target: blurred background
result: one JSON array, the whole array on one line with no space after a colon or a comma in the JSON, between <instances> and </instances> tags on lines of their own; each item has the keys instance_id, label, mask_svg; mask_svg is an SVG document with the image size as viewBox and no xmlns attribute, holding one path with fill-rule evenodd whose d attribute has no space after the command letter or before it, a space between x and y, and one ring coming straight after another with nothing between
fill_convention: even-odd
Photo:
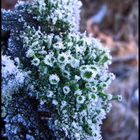
<instances>
[{"instance_id":1,"label":"blurred background","mask_svg":"<svg viewBox=\"0 0 140 140\"><path fill-rule=\"evenodd\" d=\"M81 0L83 4L81 11L81 24L80 29L82 33L85 29L86 30L93 35L92 36L96 37L101 40L104 45L104 47L108 47L110 49L113 59L112 66L111 64L110 69L116 76L116 80L114 80L108 91L113 94L121 94L123 97L122 103L114 102L113 103L112 111L108 114L107 118L104 122L102 129L103 129L103 136L104 140L138 140L139 135L138 132L138 113L139 115L138 108L139 97L138 76L139 75L138 68L138 50L139 52L138 43L138 38L139 34L138 29L138 17L139 19L138 10L138 0L112 0L114 1L108 0Z\"/></svg>"},{"instance_id":2,"label":"blurred background","mask_svg":"<svg viewBox=\"0 0 140 140\"><path fill-rule=\"evenodd\" d=\"M80 0L83 4L81 11L80 31L82 32L86 31L94 37L99 39L103 44L104 47L108 47L110 49L113 59L113 61L110 67L110 71L116 75L116 80L113 81L108 91L109 92L114 95L117 94L122 94L123 98L122 102L113 102L112 111L108 115L106 120L105 120L102 128L103 132L103 140L138 140L139 136L138 130L139 124L138 114L139 114L138 108L139 98L138 75L139 77L138 60L138 54L139 50L138 45L139 41L138 40L139 35L138 28L139 28L138 24L138 20L139 16L138 13L138 9L139 5L138 0ZM7 9L14 9L14 6L17 0L1 0L2 8ZM2 33L2 38L7 38L5 33ZM3 45L3 42L0 43Z\"/></svg>"}]
</instances>

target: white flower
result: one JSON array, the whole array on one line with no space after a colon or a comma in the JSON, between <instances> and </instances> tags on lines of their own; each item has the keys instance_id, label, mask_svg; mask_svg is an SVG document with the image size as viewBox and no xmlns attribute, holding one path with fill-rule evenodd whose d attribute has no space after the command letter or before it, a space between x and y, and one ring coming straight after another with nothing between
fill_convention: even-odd
<instances>
[{"instance_id":1,"label":"white flower","mask_svg":"<svg viewBox=\"0 0 140 140\"><path fill-rule=\"evenodd\" d=\"M98 100L98 96L94 93L90 92L89 94L88 92L88 96L89 100L91 100L95 102L99 101Z\"/></svg>"},{"instance_id":2,"label":"white flower","mask_svg":"<svg viewBox=\"0 0 140 140\"><path fill-rule=\"evenodd\" d=\"M76 103L83 104L85 100L85 97L83 96L77 96L76 101L78 102Z\"/></svg>"},{"instance_id":3,"label":"white flower","mask_svg":"<svg viewBox=\"0 0 140 140\"><path fill-rule=\"evenodd\" d=\"M118 95L117 98L118 96L118 101L122 101L122 95Z\"/></svg>"},{"instance_id":4,"label":"white flower","mask_svg":"<svg viewBox=\"0 0 140 140\"><path fill-rule=\"evenodd\" d=\"M87 89L91 89L92 85L91 83L86 83L85 86Z\"/></svg>"},{"instance_id":5,"label":"white flower","mask_svg":"<svg viewBox=\"0 0 140 140\"><path fill-rule=\"evenodd\" d=\"M40 64L40 60L38 58L34 58L32 61L32 65L37 66Z\"/></svg>"},{"instance_id":6,"label":"white flower","mask_svg":"<svg viewBox=\"0 0 140 140\"><path fill-rule=\"evenodd\" d=\"M81 70L81 75L82 79L88 82L93 82L96 75L97 75L97 71L91 70L92 69L87 69L82 71Z\"/></svg>"},{"instance_id":7,"label":"white flower","mask_svg":"<svg viewBox=\"0 0 140 140\"><path fill-rule=\"evenodd\" d=\"M94 93L97 92L97 87L95 86L91 86L92 93L93 91Z\"/></svg>"},{"instance_id":8,"label":"white flower","mask_svg":"<svg viewBox=\"0 0 140 140\"><path fill-rule=\"evenodd\" d=\"M58 84L60 80L58 76L56 75L58 74L53 74L49 76L49 80L52 85L54 85Z\"/></svg>"},{"instance_id":9,"label":"white flower","mask_svg":"<svg viewBox=\"0 0 140 140\"><path fill-rule=\"evenodd\" d=\"M62 53L58 55L58 62L62 64L66 64L67 62L67 55L64 53Z\"/></svg>"},{"instance_id":10,"label":"white flower","mask_svg":"<svg viewBox=\"0 0 140 140\"><path fill-rule=\"evenodd\" d=\"M53 56L49 54L45 56L44 61L45 64L52 67L55 61L55 59L56 58L52 57Z\"/></svg>"},{"instance_id":11,"label":"white flower","mask_svg":"<svg viewBox=\"0 0 140 140\"><path fill-rule=\"evenodd\" d=\"M68 94L70 91L70 90L69 86L64 86L63 89L64 94Z\"/></svg>"},{"instance_id":12,"label":"white flower","mask_svg":"<svg viewBox=\"0 0 140 140\"><path fill-rule=\"evenodd\" d=\"M63 70L63 71L62 75L67 78L70 79L70 75L71 76L69 71Z\"/></svg>"}]
</instances>

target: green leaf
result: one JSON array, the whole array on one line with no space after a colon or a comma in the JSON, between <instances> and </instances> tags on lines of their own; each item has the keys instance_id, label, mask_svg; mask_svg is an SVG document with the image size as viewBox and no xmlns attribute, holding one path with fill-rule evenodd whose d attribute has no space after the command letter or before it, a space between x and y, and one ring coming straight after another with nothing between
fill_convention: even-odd
<instances>
[{"instance_id":1,"label":"green leaf","mask_svg":"<svg viewBox=\"0 0 140 140\"><path fill-rule=\"evenodd\" d=\"M86 133L91 136L92 136L92 131L89 127L88 124L84 124L83 128Z\"/></svg>"}]
</instances>

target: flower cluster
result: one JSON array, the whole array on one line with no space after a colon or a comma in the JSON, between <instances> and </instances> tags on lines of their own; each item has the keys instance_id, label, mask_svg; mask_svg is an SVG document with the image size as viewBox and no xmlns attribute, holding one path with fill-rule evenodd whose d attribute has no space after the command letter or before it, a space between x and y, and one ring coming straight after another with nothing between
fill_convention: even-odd
<instances>
[{"instance_id":1,"label":"flower cluster","mask_svg":"<svg viewBox=\"0 0 140 140\"><path fill-rule=\"evenodd\" d=\"M61 35L49 34L43 33L40 29L36 30L28 26L26 30L30 29L30 34L25 32L22 36L25 40L24 47L28 48L26 55L31 61L31 66L28 70L32 71L36 68L39 79L36 77L36 73L31 73L31 78L32 76L34 82L31 82L31 84L34 88L36 92L32 92L30 95L34 96L39 99L41 104L53 105L57 111L57 116L54 118L55 122L55 127L59 130L64 131L66 136L72 139L89 139L93 138L97 140L101 139L100 125L102 124L102 121L105 117L107 112L109 112L111 108L111 104L109 102L113 97L106 93L106 90L111 83L111 82L115 77L113 74L108 72L108 65L111 64L111 57L108 50L104 49L98 41L92 38L86 37L85 34L72 33ZM35 89L41 89L38 91Z\"/></svg>"},{"instance_id":2,"label":"flower cluster","mask_svg":"<svg viewBox=\"0 0 140 140\"><path fill-rule=\"evenodd\" d=\"M56 30L61 31L61 29L66 30L64 31L68 30L76 32L79 28L80 16L80 8L82 5L82 3L78 0L35 0L30 4L26 3L22 1L19 1L19 2L16 6L17 9L26 11L27 12L33 14L33 18L42 23L47 24L47 28L51 28L51 32L52 31ZM21 20L23 20L22 18L21 16Z\"/></svg>"},{"instance_id":3,"label":"flower cluster","mask_svg":"<svg viewBox=\"0 0 140 140\"><path fill-rule=\"evenodd\" d=\"M111 64L111 57L108 50L102 47L102 44L98 40L91 37L87 37L85 33L83 34L79 33L77 28L79 23L76 20L79 13L79 9L80 5L78 0L55 0L35 0L27 6L24 2L18 4L16 8L33 14L33 18L42 23L38 28L31 26L26 23L24 25L25 30L21 32L20 37L23 41L23 46L26 51L24 56L28 59L30 64L23 66L24 70L29 71L28 75L30 80L29 80L27 88L28 94L29 95L36 98L40 103L40 105L47 104L48 108L53 106L54 110L52 110L52 117L56 130L64 132L64 136L62 137L67 137L73 140L89 140L91 139L98 140L102 139L101 134L101 128L102 120L105 119L107 113L110 111L111 107L110 100L117 99L106 92L106 90L111 83L111 82L115 77L112 73L108 72L108 65ZM21 57L21 63L25 60ZM73 10L77 9L77 11Z\"/></svg>"}]
</instances>

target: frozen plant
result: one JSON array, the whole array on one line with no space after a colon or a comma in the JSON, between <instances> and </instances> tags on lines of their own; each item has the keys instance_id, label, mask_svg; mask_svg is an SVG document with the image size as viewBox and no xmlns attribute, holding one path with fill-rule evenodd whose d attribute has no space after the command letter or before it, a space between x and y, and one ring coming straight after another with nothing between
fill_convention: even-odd
<instances>
[{"instance_id":1,"label":"frozen plant","mask_svg":"<svg viewBox=\"0 0 140 140\"><path fill-rule=\"evenodd\" d=\"M9 45L5 54L12 56L12 58L18 57L20 61L20 70L23 75L23 71L28 73L27 83L23 88L25 92L23 94L25 99L31 98L38 102L38 109L36 113L41 109L49 112L49 115L44 117L48 120L43 125L48 125L48 129L53 130L53 135L59 139L63 139L68 138L72 140L102 140L101 131L102 120L106 118L106 114L110 111L111 107L110 101L119 98L110 95L106 91L112 80L116 77L108 71L108 67L111 63L111 57L108 50L104 48L98 40L91 37L87 37L85 33L81 34L78 30L79 22L79 9L81 5L80 1L76 0L35 0L30 3L20 2L15 6L15 11L7 11L3 10L2 21L2 29L11 31L11 35L9 41ZM38 127L36 136L25 135L25 133L19 136L33 139L44 139L42 140L50 139L45 135L38 133L40 132L45 133L45 130ZM16 131L9 136L10 131L7 126L11 125L7 116L6 122L9 124L6 124L6 135L10 140L12 135L15 139L20 131ZM14 85L22 84L23 78L21 74L19 81L9 88L14 90ZM7 22L8 18L12 21ZM32 129L30 131L26 130L26 131L31 133ZM17 24L17 27L12 25ZM23 114L26 114L23 109ZM12 102L8 102L10 105ZM11 79L8 80L10 83ZM16 77L14 77L16 82ZM19 117L19 112L17 114ZM10 65L12 65L12 61Z\"/></svg>"},{"instance_id":2,"label":"frozen plant","mask_svg":"<svg viewBox=\"0 0 140 140\"><path fill-rule=\"evenodd\" d=\"M20 59L16 58L15 61L11 60L10 57L6 56L7 55L2 55L2 67L1 65L2 73L1 72L2 80L2 103L6 105L2 108L3 110L2 115L4 116L6 112L6 108L9 101L10 99L11 101L12 95L17 92L18 92L19 89L24 87L25 83L27 84L29 82L26 80L28 76L28 73L18 68L18 65L14 64Z\"/></svg>"}]
</instances>

